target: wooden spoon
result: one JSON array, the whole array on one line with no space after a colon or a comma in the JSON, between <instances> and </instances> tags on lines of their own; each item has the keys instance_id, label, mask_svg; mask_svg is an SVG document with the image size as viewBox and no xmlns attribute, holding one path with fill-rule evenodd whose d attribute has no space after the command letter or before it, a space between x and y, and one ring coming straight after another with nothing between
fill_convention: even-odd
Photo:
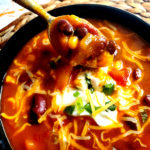
<instances>
[{"instance_id":1,"label":"wooden spoon","mask_svg":"<svg viewBox=\"0 0 150 150\"><path fill-rule=\"evenodd\" d=\"M52 23L50 22L56 18L52 16L45 11L36 1L32 0L12 0L14 1L25 8L35 13L36 14L37 14L47 21L48 23Z\"/></svg>"},{"instance_id":2,"label":"wooden spoon","mask_svg":"<svg viewBox=\"0 0 150 150\"><path fill-rule=\"evenodd\" d=\"M58 17L56 17L52 16L48 13L34 0L14 0L15 2L31 11L40 16L47 21L48 25L48 29L50 29L50 26L53 20L54 21L56 18L57 20L57 22L60 18ZM88 22L86 20L82 19L81 21L85 23L83 24L88 24L86 25L90 26L91 30L93 28L94 33L98 35L99 33L99 31L92 25ZM76 19L78 19L76 18L78 17L74 18L70 16L69 18L69 15L65 15L67 16L66 18L64 17L62 18L62 16L61 19L65 18L65 19L70 19L71 17L71 21L78 22ZM48 30L48 34L50 35L50 30ZM52 38L50 37L49 37L50 39Z\"/></svg>"},{"instance_id":3,"label":"wooden spoon","mask_svg":"<svg viewBox=\"0 0 150 150\"><path fill-rule=\"evenodd\" d=\"M84 66L94 68L107 65L107 63L102 59L106 59L106 55L104 56L103 57L104 51L105 51L107 46L107 42L106 38L102 36L97 28L95 27L90 23L84 19L82 19L74 15L65 15L57 17L54 17L49 14L38 4L33 0L14 0L15 2L28 9L37 14L46 20L48 24L48 33L49 39L53 47L59 55L60 55L69 63L73 66L81 65Z\"/></svg>"}]
</instances>

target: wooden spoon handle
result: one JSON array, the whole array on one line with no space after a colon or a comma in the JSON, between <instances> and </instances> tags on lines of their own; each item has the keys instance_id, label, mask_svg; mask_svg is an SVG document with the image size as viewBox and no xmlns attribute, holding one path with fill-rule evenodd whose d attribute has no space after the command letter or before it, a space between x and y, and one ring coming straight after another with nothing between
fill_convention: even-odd
<instances>
[{"instance_id":1,"label":"wooden spoon handle","mask_svg":"<svg viewBox=\"0 0 150 150\"><path fill-rule=\"evenodd\" d=\"M51 22L55 17L52 16L45 11L35 0L14 0L15 2L31 11L37 14L43 18L48 22Z\"/></svg>"}]
</instances>

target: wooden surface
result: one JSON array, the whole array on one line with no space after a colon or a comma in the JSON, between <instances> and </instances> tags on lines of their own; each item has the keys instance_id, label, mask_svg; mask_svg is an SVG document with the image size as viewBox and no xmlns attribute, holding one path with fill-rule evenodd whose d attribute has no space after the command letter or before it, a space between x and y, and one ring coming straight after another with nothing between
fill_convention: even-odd
<instances>
[{"instance_id":1,"label":"wooden surface","mask_svg":"<svg viewBox=\"0 0 150 150\"><path fill-rule=\"evenodd\" d=\"M47 4L43 5L43 9L44 8L48 11L53 9L56 8L68 5L75 4L95 4L99 4L116 7L130 12L133 13L141 18L145 21L149 23L150 23L150 0L52 0ZM20 28L24 25L31 20L36 17L36 15L30 12L29 12L22 15L17 19L7 26L0 30L0 50L3 46L14 33Z\"/></svg>"}]
</instances>

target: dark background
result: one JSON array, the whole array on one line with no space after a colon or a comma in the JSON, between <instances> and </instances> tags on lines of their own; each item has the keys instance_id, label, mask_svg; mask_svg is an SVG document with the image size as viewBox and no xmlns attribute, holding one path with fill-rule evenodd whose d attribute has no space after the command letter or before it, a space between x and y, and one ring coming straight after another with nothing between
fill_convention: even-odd
<instances>
[{"instance_id":1,"label":"dark background","mask_svg":"<svg viewBox=\"0 0 150 150\"><path fill-rule=\"evenodd\" d=\"M4 134L1 123L0 121L0 150L10 150L9 144L8 143L4 135Z\"/></svg>"}]
</instances>

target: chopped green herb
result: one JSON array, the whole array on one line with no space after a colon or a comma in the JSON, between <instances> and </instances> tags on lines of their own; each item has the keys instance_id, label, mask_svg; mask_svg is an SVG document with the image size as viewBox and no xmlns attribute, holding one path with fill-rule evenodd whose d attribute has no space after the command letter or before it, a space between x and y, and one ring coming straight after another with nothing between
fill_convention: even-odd
<instances>
[{"instance_id":1,"label":"chopped green herb","mask_svg":"<svg viewBox=\"0 0 150 150\"><path fill-rule=\"evenodd\" d=\"M56 69L56 65L55 61L52 60L49 64L50 64L50 66L52 69Z\"/></svg>"},{"instance_id":2,"label":"chopped green herb","mask_svg":"<svg viewBox=\"0 0 150 150\"><path fill-rule=\"evenodd\" d=\"M67 106L64 111L66 114L71 115L72 115L73 112L75 108L75 105L70 105L72 106Z\"/></svg>"},{"instance_id":3,"label":"chopped green herb","mask_svg":"<svg viewBox=\"0 0 150 150\"><path fill-rule=\"evenodd\" d=\"M114 91L114 84L110 83L109 84L105 84L103 87L103 92L107 95L111 95Z\"/></svg>"},{"instance_id":4,"label":"chopped green herb","mask_svg":"<svg viewBox=\"0 0 150 150\"><path fill-rule=\"evenodd\" d=\"M115 111L116 107L116 105L114 104L110 106L107 108L111 111ZM105 103L105 105L111 102L109 101Z\"/></svg>"},{"instance_id":5,"label":"chopped green herb","mask_svg":"<svg viewBox=\"0 0 150 150\"><path fill-rule=\"evenodd\" d=\"M81 94L77 91L73 93L74 98L75 97L77 97Z\"/></svg>"},{"instance_id":6,"label":"chopped green herb","mask_svg":"<svg viewBox=\"0 0 150 150\"><path fill-rule=\"evenodd\" d=\"M102 107L99 106L95 106L95 110L97 110Z\"/></svg>"},{"instance_id":7,"label":"chopped green herb","mask_svg":"<svg viewBox=\"0 0 150 150\"><path fill-rule=\"evenodd\" d=\"M75 104L77 111L79 114L83 112L84 110L83 101L81 97L79 97L76 102Z\"/></svg>"},{"instance_id":8,"label":"chopped green herb","mask_svg":"<svg viewBox=\"0 0 150 150\"><path fill-rule=\"evenodd\" d=\"M147 113L144 111L142 113L141 111L142 122L145 123L147 121L148 117Z\"/></svg>"},{"instance_id":9,"label":"chopped green herb","mask_svg":"<svg viewBox=\"0 0 150 150\"><path fill-rule=\"evenodd\" d=\"M89 103L87 103L84 107L84 108L88 113L92 114L91 104Z\"/></svg>"},{"instance_id":10,"label":"chopped green herb","mask_svg":"<svg viewBox=\"0 0 150 150\"><path fill-rule=\"evenodd\" d=\"M95 88L91 87L90 90L92 94L94 93L94 89Z\"/></svg>"},{"instance_id":11,"label":"chopped green herb","mask_svg":"<svg viewBox=\"0 0 150 150\"><path fill-rule=\"evenodd\" d=\"M94 88L91 83L91 79L88 78L87 74L85 74L85 78L88 88L91 92L92 94L94 92Z\"/></svg>"},{"instance_id":12,"label":"chopped green herb","mask_svg":"<svg viewBox=\"0 0 150 150\"><path fill-rule=\"evenodd\" d=\"M92 110L91 105L90 103L87 103L84 107L85 110L91 114L92 114ZM95 106L95 110L98 110L100 107L101 106Z\"/></svg>"},{"instance_id":13,"label":"chopped green herb","mask_svg":"<svg viewBox=\"0 0 150 150\"><path fill-rule=\"evenodd\" d=\"M115 111L116 107L116 105L114 104L109 107L108 108L109 110L114 111Z\"/></svg>"}]
</instances>

